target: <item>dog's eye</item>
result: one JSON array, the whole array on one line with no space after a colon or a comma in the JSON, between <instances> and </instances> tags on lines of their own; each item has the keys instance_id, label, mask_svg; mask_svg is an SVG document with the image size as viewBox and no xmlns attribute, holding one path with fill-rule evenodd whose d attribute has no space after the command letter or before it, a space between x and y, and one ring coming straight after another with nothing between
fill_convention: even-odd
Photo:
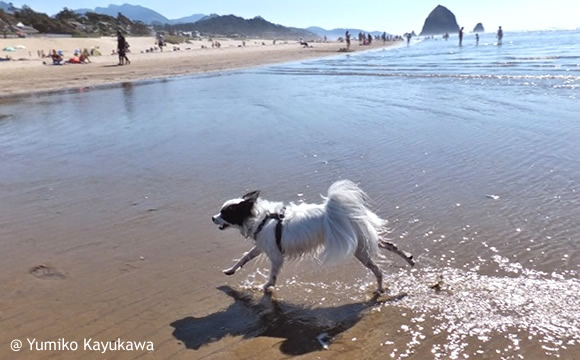
<instances>
[{"instance_id":1,"label":"dog's eye","mask_svg":"<svg viewBox=\"0 0 580 360\"><path fill-rule=\"evenodd\" d=\"M245 220L251 215L251 204L246 202L242 202L242 203L230 205L220 210L220 214L223 220L224 220L230 224L240 225L241 226Z\"/></svg>"},{"instance_id":2,"label":"dog's eye","mask_svg":"<svg viewBox=\"0 0 580 360\"><path fill-rule=\"evenodd\" d=\"M235 214L235 208L232 206L228 206L220 211L220 215L221 215L223 219L227 220L232 218Z\"/></svg>"}]
</instances>

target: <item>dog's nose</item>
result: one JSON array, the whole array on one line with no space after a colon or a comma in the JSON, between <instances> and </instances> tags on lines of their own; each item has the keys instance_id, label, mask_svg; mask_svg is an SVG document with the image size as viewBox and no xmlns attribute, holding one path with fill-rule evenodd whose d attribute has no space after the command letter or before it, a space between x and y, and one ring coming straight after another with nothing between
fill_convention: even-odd
<instances>
[{"instance_id":1,"label":"dog's nose","mask_svg":"<svg viewBox=\"0 0 580 360\"><path fill-rule=\"evenodd\" d=\"M212 218L212 222L214 222L215 224L216 218L215 216L212 216L211 220Z\"/></svg>"}]
</instances>

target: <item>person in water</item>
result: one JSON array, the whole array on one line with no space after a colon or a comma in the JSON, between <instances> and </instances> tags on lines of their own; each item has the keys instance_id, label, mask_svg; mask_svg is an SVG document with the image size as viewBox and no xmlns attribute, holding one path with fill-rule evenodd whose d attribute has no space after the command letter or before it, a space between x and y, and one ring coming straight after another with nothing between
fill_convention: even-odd
<instances>
[{"instance_id":1,"label":"person in water","mask_svg":"<svg viewBox=\"0 0 580 360\"><path fill-rule=\"evenodd\" d=\"M480 44L479 43L479 35L477 32L475 36L476 40L476 45Z\"/></svg>"},{"instance_id":2,"label":"person in water","mask_svg":"<svg viewBox=\"0 0 580 360\"><path fill-rule=\"evenodd\" d=\"M461 27L459 31L459 46L462 46L463 34L464 27Z\"/></svg>"},{"instance_id":3,"label":"person in water","mask_svg":"<svg viewBox=\"0 0 580 360\"><path fill-rule=\"evenodd\" d=\"M502 43L503 35L503 31L501 26L500 25L497 33L498 45L501 45Z\"/></svg>"}]
</instances>

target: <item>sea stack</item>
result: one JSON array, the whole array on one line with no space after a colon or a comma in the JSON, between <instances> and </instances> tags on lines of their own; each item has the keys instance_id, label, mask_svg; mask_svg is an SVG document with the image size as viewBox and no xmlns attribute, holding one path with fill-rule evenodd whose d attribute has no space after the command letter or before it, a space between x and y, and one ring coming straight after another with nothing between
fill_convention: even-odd
<instances>
[{"instance_id":1,"label":"sea stack","mask_svg":"<svg viewBox=\"0 0 580 360\"><path fill-rule=\"evenodd\" d=\"M455 16L452 12L442 5L438 5L429 15L426 19L422 30L419 36L432 35L437 35L447 33L457 33L459 29Z\"/></svg>"},{"instance_id":2,"label":"sea stack","mask_svg":"<svg viewBox=\"0 0 580 360\"><path fill-rule=\"evenodd\" d=\"M482 24L483 23L478 23L473 30L473 32L477 32L475 33L481 32L485 32L484 28Z\"/></svg>"}]
</instances>

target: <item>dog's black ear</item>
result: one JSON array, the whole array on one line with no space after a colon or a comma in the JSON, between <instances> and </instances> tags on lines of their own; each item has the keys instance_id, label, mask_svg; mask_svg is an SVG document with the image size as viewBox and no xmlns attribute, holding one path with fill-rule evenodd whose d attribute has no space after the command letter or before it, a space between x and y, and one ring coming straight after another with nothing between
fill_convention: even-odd
<instances>
[{"instance_id":1,"label":"dog's black ear","mask_svg":"<svg viewBox=\"0 0 580 360\"><path fill-rule=\"evenodd\" d=\"M258 199L260 192L261 191L257 190L248 193L243 196L243 200L245 201L249 201L254 202Z\"/></svg>"}]
</instances>

